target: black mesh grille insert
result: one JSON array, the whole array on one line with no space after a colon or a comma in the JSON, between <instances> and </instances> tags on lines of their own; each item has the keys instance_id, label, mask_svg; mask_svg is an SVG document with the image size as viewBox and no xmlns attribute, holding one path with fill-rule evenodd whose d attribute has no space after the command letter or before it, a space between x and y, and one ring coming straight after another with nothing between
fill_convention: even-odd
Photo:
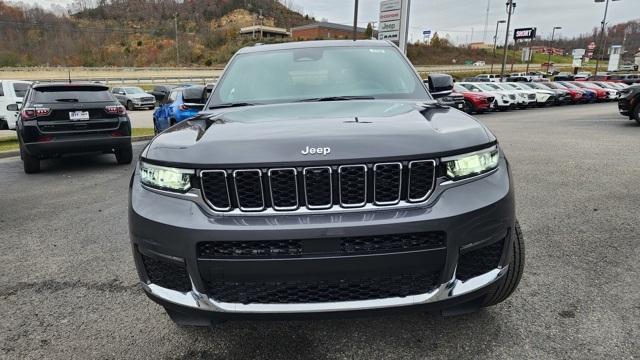
<instances>
[{"instance_id":1,"label":"black mesh grille insert","mask_svg":"<svg viewBox=\"0 0 640 360\"><path fill-rule=\"evenodd\" d=\"M204 259L225 258L272 258L286 256L297 256L302 254L302 245L300 240L267 240L263 241L228 241L206 242L201 242L197 244L197 256Z\"/></svg>"},{"instance_id":2,"label":"black mesh grille insert","mask_svg":"<svg viewBox=\"0 0 640 360\"><path fill-rule=\"evenodd\" d=\"M270 179L271 192L273 207L277 210L285 210L297 208L298 204L296 169L275 169L270 171L269 181Z\"/></svg>"},{"instance_id":3,"label":"black mesh grille insert","mask_svg":"<svg viewBox=\"0 0 640 360\"><path fill-rule=\"evenodd\" d=\"M339 171L340 190L340 203L346 207L351 207L364 206L367 200L366 196L367 180L366 182L367 168L363 165L356 165L352 166L342 166Z\"/></svg>"},{"instance_id":4,"label":"black mesh grille insert","mask_svg":"<svg viewBox=\"0 0 640 360\"><path fill-rule=\"evenodd\" d=\"M206 198L215 209L222 210L230 209L230 203L227 183L226 172L222 171L213 171L211 172L205 172L201 173L202 190Z\"/></svg>"},{"instance_id":5,"label":"black mesh grille insert","mask_svg":"<svg viewBox=\"0 0 640 360\"><path fill-rule=\"evenodd\" d=\"M433 161L417 161L410 163L409 186L409 201L421 201L427 196L434 186L435 178L435 165Z\"/></svg>"},{"instance_id":6,"label":"black mesh grille insert","mask_svg":"<svg viewBox=\"0 0 640 360\"><path fill-rule=\"evenodd\" d=\"M307 168L304 175L306 196L307 205L311 208L329 208L332 204L332 193L331 170L327 167L323 167L321 168Z\"/></svg>"},{"instance_id":7,"label":"black mesh grille insert","mask_svg":"<svg viewBox=\"0 0 640 360\"><path fill-rule=\"evenodd\" d=\"M382 235L344 238L342 242L342 252L348 255L359 254L379 253L399 251L410 251L442 248L446 246L446 234L443 232L425 232L423 233L415 233Z\"/></svg>"},{"instance_id":8,"label":"black mesh grille insert","mask_svg":"<svg viewBox=\"0 0 640 360\"><path fill-rule=\"evenodd\" d=\"M307 281L240 282L222 281L215 281L205 282L208 289L208 295L217 301L242 304L257 303L269 304L298 303L313 303L366 300L408 296L426 293L432 290L438 285L440 272L428 273L385 275L347 279Z\"/></svg>"},{"instance_id":9,"label":"black mesh grille insert","mask_svg":"<svg viewBox=\"0 0 640 360\"><path fill-rule=\"evenodd\" d=\"M191 291L191 283L184 264L180 264L175 262L167 261L141 254L143 264L150 282L159 286L166 288L183 292Z\"/></svg>"},{"instance_id":10,"label":"black mesh grille insert","mask_svg":"<svg viewBox=\"0 0 640 360\"><path fill-rule=\"evenodd\" d=\"M237 196L237 200L240 208L246 210L262 210L264 206L263 190L261 178L261 170L239 170L234 172L234 178Z\"/></svg>"},{"instance_id":11,"label":"black mesh grille insert","mask_svg":"<svg viewBox=\"0 0 640 360\"><path fill-rule=\"evenodd\" d=\"M487 246L461 254L458 261L457 278L464 281L476 276L486 273L498 267L503 251L504 243L504 239Z\"/></svg>"},{"instance_id":12,"label":"black mesh grille insert","mask_svg":"<svg viewBox=\"0 0 640 360\"><path fill-rule=\"evenodd\" d=\"M436 249L446 247L446 233L438 231L428 232L335 238L288 240L238 241L213 241L201 242L197 244L197 256L201 259L232 258L263 258L296 257L311 255L329 255L333 256L348 255L364 255L378 253L387 253Z\"/></svg>"},{"instance_id":13,"label":"black mesh grille insert","mask_svg":"<svg viewBox=\"0 0 640 360\"><path fill-rule=\"evenodd\" d=\"M389 163L387 164L379 164L375 166L375 202L381 204L390 203L394 203L400 200L401 178L402 166L398 163Z\"/></svg>"}]
</instances>

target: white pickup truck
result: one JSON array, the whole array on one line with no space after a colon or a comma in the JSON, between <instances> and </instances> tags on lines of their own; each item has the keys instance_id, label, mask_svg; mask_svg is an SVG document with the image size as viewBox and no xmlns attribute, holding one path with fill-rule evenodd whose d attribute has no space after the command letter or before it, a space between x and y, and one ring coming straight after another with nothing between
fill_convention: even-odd
<instances>
[{"instance_id":1,"label":"white pickup truck","mask_svg":"<svg viewBox=\"0 0 640 360\"><path fill-rule=\"evenodd\" d=\"M18 111L13 111L8 109L9 106L17 103L19 108L27 91L33 83L27 81L11 80L0 80L0 129L9 129L14 130L16 127L16 123L18 116Z\"/></svg>"}]
</instances>

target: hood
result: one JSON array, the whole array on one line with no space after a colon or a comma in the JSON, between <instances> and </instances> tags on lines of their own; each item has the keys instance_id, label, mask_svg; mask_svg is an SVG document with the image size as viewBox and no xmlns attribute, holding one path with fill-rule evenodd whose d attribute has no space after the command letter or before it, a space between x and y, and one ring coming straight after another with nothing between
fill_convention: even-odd
<instances>
[{"instance_id":1,"label":"hood","mask_svg":"<svg viewBox=\"0 0 640 360\"><path fill-rule=\"evenodd\" d=\"M200 168L227 166L231 167L264 164L335 163L339 161L351 161L395 159L428 158L470 151L495 142L495 138L484 125L463 112L431 103L421 103L402 101L378 101L346 101L282 104L233 108L202 113L195 118L182 122L157 136L144 151L143 158L158 162ZM323 149L320 153L307 149Z\"/></svg>"},{"instance_id":2,"label":"hood","mask_svg":"<svg viewBox=\"0 0 640 360\"><path fill-rule=\"evenodd\" d=\"M133 98L139 99L143 98L147 98L154 97L154 95L146 93L138 93L134 94L128 94L128 97Z\"/></svg>"}]
</instances>

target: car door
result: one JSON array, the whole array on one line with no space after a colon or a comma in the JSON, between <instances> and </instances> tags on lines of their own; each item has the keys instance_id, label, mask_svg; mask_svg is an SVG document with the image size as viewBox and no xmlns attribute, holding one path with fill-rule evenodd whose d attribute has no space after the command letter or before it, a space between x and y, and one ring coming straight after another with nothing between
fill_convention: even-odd
<instances>
[{"instance_id":1,"label":"car door","mask_svg":"<svg viewBox=\"0 0 640 360\"><path fill-rule=\"evenodd\" d=\"M124 95L123 94L123 89L121 88L113 88L112 91L113 96L122 104L126 104L126 100Z\"/></svg>"}]
</instances>

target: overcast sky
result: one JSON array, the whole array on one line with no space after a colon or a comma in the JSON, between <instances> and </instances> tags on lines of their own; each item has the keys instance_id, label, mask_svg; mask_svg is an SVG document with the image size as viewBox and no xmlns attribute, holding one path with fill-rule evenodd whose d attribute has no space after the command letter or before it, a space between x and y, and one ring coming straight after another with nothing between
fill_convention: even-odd
<instances>
[{"instance_id":1,"label":"overcast sky","mask_svg":"<svg viewBox=\"0 0 640 360\"><path fill-rule=\"evenodd\" d=\"M448 34L451 41L461 43L482 41L484 37L484 28L487 3L490 1L489 28L485 39L491 42L497 20L506 19L505 4L506 0L412 0L410 23L411 29L411 36L414 41L422 38L421 31L429 29L440 34ZM604 12L604 3L596 3L592 0L516 0L517 5L512 27L537 27L539 36L548 37L554 25L564 27L558 34L562 36L570 36L589 32L601 23ZM325 18L332 22L351 24L353 20L353 0L293 0L294 5L319 20ZM611 24L640 18L640 0L621 0L611 2L607 21ZM365 26L368 21L378 21L379 0L360 0L359 20L361 26ZM45 7L49 4L63 5L71 1L65 0L21 0L27 3L36 3Z\"/></svg>"}]
</instances>

